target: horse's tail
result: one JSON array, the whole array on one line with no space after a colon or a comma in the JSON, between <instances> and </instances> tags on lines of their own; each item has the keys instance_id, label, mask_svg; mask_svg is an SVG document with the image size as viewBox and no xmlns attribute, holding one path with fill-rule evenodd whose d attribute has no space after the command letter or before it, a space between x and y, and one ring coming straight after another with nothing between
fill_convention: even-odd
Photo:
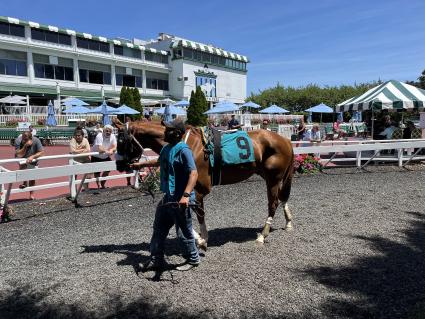
<instances>
[{"instance_id":1,"label":"horse's tail","mask_svg":"<svg viewBox=\"0 0 425 319\"><path fill-rule=\"evenodd\" d=\"M287 167L283 178L281 184L278 194L279 200L285 203L288 201L290 195L292 183L293 171L294 159L294 155L293 150L292 152L289 164Z\"/></svg>"}]
</instances>

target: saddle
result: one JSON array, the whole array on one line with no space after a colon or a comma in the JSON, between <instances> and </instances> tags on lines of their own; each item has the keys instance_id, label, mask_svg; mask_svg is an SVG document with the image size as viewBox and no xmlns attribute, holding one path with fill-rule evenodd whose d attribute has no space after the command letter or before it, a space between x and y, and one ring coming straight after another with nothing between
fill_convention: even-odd
<instances>
[{"instance_id":1,"label":"saddle","mask_svg":"<svg viewBox=\"0 0 425 319\"><path fill-rule=\"evenodd\" d=\"M213 186L221 184L221 175L222 167L247 163L255 161L253 147L251 139L246 132L237 130L222 131L212 128L207 128L203 130L204 150L205 155L209 160L210 165L211 181Z\"/></svg>"}]
</instances>

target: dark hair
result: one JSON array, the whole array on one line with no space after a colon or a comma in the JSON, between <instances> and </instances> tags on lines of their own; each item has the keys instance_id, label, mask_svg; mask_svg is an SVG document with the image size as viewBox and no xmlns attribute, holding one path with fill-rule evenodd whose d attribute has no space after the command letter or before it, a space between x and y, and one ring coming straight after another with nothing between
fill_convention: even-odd
<instances>
[{"instance_id":1,"label":"dark hair","mask_svg":"<svg viewBox=\"0 0 425 319\"><path fill-rule=\"evenodd\" d=\"M82 135L84 138L84 130L83 132L82 128L78 127L74 130L74 136L78 135Z\"/></svg>"}]
</instances>

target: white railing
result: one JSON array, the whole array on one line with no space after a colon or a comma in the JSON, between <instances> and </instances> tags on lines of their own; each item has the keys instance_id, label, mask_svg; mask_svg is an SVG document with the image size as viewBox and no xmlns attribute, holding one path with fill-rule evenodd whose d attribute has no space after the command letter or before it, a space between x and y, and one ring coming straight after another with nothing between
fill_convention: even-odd
<instances>
[{"instance_id":1,"label":"white railing","mask_svg":"<svg viewBox=\"0 0 425 319\"><path fill-rule=\"evenodd\" d=\"M370 140L336 141L326 141L319 143L315 143L300 141L292 142L295 155L300 154L316 154L319 156L323 154L331 154L330 159L321 159L322 162L325 162L325 166L332 162L351 162L355 161L357 167L362 168L368 165L371 161L380 162L398 162L399 167L406 166L412 159L421 160L425 160L425 156L420 156L419 153L425 146L425 139L403 139L399 140ZM394 154L382 154L382 151L390 151L394 149ZM337 153L347 155L341 158L336 158ZM366 161L363 165L361 161Z\"/></svg>"},{"instance_id":2,"label":"white railing","mask_svg":"<svg viewBox=\"0 0 425 319\"><path fill-rule=\"evenodd\" d=\"M29 122L33 124L33 125L37 125L40 121L45 121L47 118L47 114L22 114L10 115L0 114L0 125L5 125L12 122ZM66 126L69 124L68 120L86 120L86 122L90 120L93 121L98 121L98 122L102 120L102 114L63 114L59 115L55 115L58 125ZM109 115L112 118L117 116L115 115ZM15 128L16 124L13 125Z\"/></svg>"},{"instance_id":3,"label":"white railing","mask_svg":"<svg viewBox=\"0 0 425 319\"><path fill-rule=\"evenodd\" d=\"M135 187L139 187L139 171L133 171L133 173L121 174L95 178L85 179L87 174L106 171L116 171L116 162L112 161L91 163L77 163L74 159L78 157L84 157L90 155L96 155L100 153L93 152L82 154L70 154L46 156L40 157L37 161L42 161L54 159L69 159L68 165L62 165L51 167L47 167L32 169L11 171L1 166L8 163L25 163L25 159L19 158L0 160L0 204L4 206L8 204L9 198L11 194L68 186L71 199L76 199L81 189L83 183L95 182L118 179L129 177L134 177L133 184ZM23 189L12 189L13 183L23 182L30 180L35 180L48 179L57 177L68 177L69 181L60 182L27 187ZM149 160L157 156L142 156L142 160ZM75 175L84 175L83 180L76 180ZM149 148L144 150L150 151Z\"/></svg>"}]
</instances>

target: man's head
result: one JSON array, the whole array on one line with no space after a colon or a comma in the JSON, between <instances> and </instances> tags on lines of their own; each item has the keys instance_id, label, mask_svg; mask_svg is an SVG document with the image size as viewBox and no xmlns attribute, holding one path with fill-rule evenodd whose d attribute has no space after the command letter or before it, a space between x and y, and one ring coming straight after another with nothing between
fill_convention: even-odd
<instances>
[{"instance_id":1,"label":"man's head","mask_svg":"<svg viewBox=\"0 0 425 319\"><path fill-rule=\"evenodd\" d=\"M312 130L316 132L319 131L319 125L315 124L314 126L313 124Z\"/></svg>"},{"instance_id":2,"label":"man's head","mask_svg":"<svg viewBox=\"0 0 425 319\"><path fill-rule=\"evenodd\" d=\"M103 131L104 136L106 137L110 137L112 133L113 129L114 128L110 125L105 125Z\"/></svg>"},{"instance_id":3,"label":"man's head","mask_svg":"<svg viewBox=\"0 0 425 319\"><path fill-rule=\"evenodd\" d=\"M22 143L26 144L25 143L29 140L32 140L32 133L30 132L23 132L22 135Z\"/></svg>"},{"instance_id":4,"label":"man's head","mask_svg":"<svg viewBox=\"0 0 425 319\"><path fill-rule=\"evenodd\" d=\"M131 122L131 118L128 116L126 116L125 121L126 122Z\"/></svg>"},{"instance_id":5,"label":"man's head","mask_svg":"<svg viewBox=\"0 0 425 319\"><path fill-rule=\"evenodd\" d=\"M77 143L81 143L82 142L84 137L84 133L82 129L82 128L78 127L80 128L76 128L74 132L74 137Z\"/></svg>"},{"instance_id":6,"label":"man's head","mask_svg":"<svg viewBox=\"0 0 425 319\"><path fill-rule=\"evenodd\" d=\"M185 126L184 124L181 120L177 119L170 122L163 122L164 126L166 127L164 135L164 141L169 143L172 144L177 144L182 138L185 132Z\"/></svg>"},{"instance_id":7,"label":"man's head","mask_svg":"<svg viewBox=\"0 0 425 319\"><path fill-rule=\"evenodd\" d=\"M415 127L414 123L411 121L407 121L406 126L412 129L416 128Z\"/></svg>"},{"instance_id":8,"label":"man's head","mask_svg":"<svg viewBox=\"0 0 425 319\"><path fill-rule=\"evenodd\" d=\"M235 119L235 114L232 114L231 117L233 119Z\"/></svg>"}]
</instances>

